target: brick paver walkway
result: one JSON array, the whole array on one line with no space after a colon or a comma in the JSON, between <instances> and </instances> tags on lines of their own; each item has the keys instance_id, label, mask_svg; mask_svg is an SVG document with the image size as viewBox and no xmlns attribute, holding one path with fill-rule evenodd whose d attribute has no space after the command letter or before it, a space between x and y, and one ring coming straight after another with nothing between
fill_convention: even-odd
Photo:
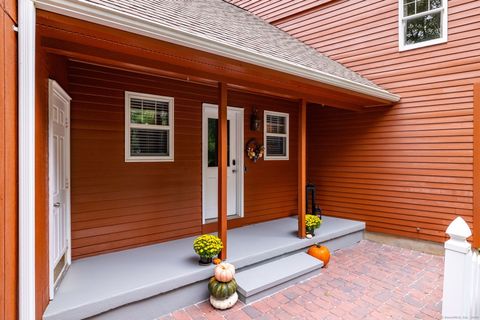
<instances>
[{"instance_id":1,"label":"brick paver walkway","mask_svg":"<svg viewBox=\"0 0 480 320\"><path fill-rule=\"evenodd\" d=\"M216 311L206 302L184 308L160 319L168 319L314 319L441 319L441 303L443 279L443 257L426 254L414 251L367 241L363 241L353 247L337 251L326 268L319 275L248 305L239 302L234 308L226 311Z\"/></svg>"}]
</instances>

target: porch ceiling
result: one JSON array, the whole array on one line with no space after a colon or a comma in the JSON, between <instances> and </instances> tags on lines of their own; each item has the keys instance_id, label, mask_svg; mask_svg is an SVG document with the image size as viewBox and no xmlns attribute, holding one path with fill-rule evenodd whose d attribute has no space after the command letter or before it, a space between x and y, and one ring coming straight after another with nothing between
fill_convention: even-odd
<instances>
[{"instance_id":1,"label":"porch ceiling","mask_svg":"<svg viewBox=\"0 0 480 320\"><path fill-rule=\"evenodd\" d=\"M37 28L41 47L48 52L87 62L113 67L197 82L217 87L219 81L228 83L230 89L254 92L294 99L304 99L311 103L355 110L373 106L391 105L394 101L386 96L378 97L314 80L280 71L191 48L112 28L40 10L37 15Z\"/></svg>"}]
</instances>

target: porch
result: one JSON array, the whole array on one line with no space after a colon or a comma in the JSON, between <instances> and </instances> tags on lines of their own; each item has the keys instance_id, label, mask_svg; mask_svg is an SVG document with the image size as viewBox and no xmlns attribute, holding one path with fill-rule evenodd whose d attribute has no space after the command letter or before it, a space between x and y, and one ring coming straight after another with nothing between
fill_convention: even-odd
<instances>
[{"instance_id":1,"label":"porch","mask_svg":"<svg viewBox=\"0 0 480 320\"><path fill-rule=\"evenodd\" d=\"M198 258L192 250L193 237L76 260L72 264L44 315L44 320L71 319L80 319L91 317L102 319L151 319L185 306L207 299L206 280L212 276L213 266L207 267L199 266L197 262ZM313 239L301 239L297 237L298 223L295 217L284 218L234 229L229 231L228 251L230 252L228 261L234 264L239 272L300 251L317 242L325 243L332 251L347 247L362 240L365 223L324 216L322 225L317 231ZM275 289L282 285L278 284Z\"/></svg>"},{"instance_id":2,"label":"porch","mask_svg":"<svg viewBox=\"0 0 480 320\"><path fill-rule=\"evenodd\" d=\"M115 29L40 10L36 13L38 31L36 129L39 141L36 147L36 195L39 202L36 208L37 238L36 279L38 312L49 320L93 317L105 319L147 319L205 298L205 282L211 274L211 268L198 268L192 249L193 236L217 231L225 246L219 256L235 264L240 271L303 249L315 242L327 242L332 250L360 241L364 223L327 217L316 239L305 239L307 164L307 108L318 108L325 105L361 111L367 106L389 105L398 98L334 63L329 82L298 76L311 67L305 66L294 72L240 60L166 41ZM245 153L245 142L253 140L266 147L264 159L255 163ZM71 258L73 262L55 294L54 289L60 277L56 266L68 266ZM54 82L65 90L64 99L55 99L48 85ZM244 115L237 123L229 119L230 106ZM324 58L307 48L303 48L305 54L321 62ZM274 28L268 31L267 38L286 38ZM205 106L217 105L216 116L208 116ZM53 123L65 131L54 140ZM207 170L214 174L217 181L207 184ZM61 101L65 112L56 112L54 101ZM57 185L61 187L59 201L52 197ZM258 109L263 114L264 122L253 116ZM238 204L232 211L236 219L230 219L229 205ZM51 141L61 141L64 147L54 148ZM241 191L230 198L232 185ZM56 124L54 114L64 114ZM323 70L316 70L317 76L325 77ZM261 123L252 129L251 119ZM314 269L304 267L302 276ZM215 207L209 211L207 197ZM156 108L143 110L143 103ZM291 273L283 279L295 280ZM261 29L264 22L254 20ZM284 62L295 67L297 62ZM51 153L61 150L60 156ZM235 124L238 130L229 129Z\"/></svg>"}]
</instances>

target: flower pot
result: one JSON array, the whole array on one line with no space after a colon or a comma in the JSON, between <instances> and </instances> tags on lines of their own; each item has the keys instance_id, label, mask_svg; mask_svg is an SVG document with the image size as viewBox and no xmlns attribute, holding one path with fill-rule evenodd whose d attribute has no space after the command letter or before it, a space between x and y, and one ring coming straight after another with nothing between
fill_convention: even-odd
<instances>
[{"instance_id":1,"label":"flower pot","mask_svg":"<svg viewBox=\"0 0 480 320\"><path fill-rule=\"evenodd\" d=\"M204 257L200 256L199 265L203 265L204 266L212 264L212 262L213 258L211 257Z\"/></svg>"},{"instance_id":2,"label":"flower pot","mask_svg":"<svg viewBox=\"0 0 480 320\"><path fill-rule=\"evenodd\" d=\"M313 228L306 228L306 233L308 234L312 234L310 235L315 236L315 229Z\"/></svg>"}]
</instances>

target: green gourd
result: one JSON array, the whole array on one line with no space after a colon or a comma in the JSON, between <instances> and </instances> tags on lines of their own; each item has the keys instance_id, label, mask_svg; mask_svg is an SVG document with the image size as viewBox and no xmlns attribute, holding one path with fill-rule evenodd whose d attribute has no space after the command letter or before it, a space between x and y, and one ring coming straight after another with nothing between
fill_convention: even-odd
<instances>
[{"instance_id":1,"label":"green gourd","mask_svg":"<svg viewBox=\"0 0 480 320\"><path fill-rule=\"evenodd\" d=\"M226 299L231 296L236 292L237 288L237 284L235 280L233 278L231 281L227 282L222 282L218 281L215 277L212 277L209 282L208 287L210 293L214 298L219 299Z\"/></svg>"}]
</instances>

